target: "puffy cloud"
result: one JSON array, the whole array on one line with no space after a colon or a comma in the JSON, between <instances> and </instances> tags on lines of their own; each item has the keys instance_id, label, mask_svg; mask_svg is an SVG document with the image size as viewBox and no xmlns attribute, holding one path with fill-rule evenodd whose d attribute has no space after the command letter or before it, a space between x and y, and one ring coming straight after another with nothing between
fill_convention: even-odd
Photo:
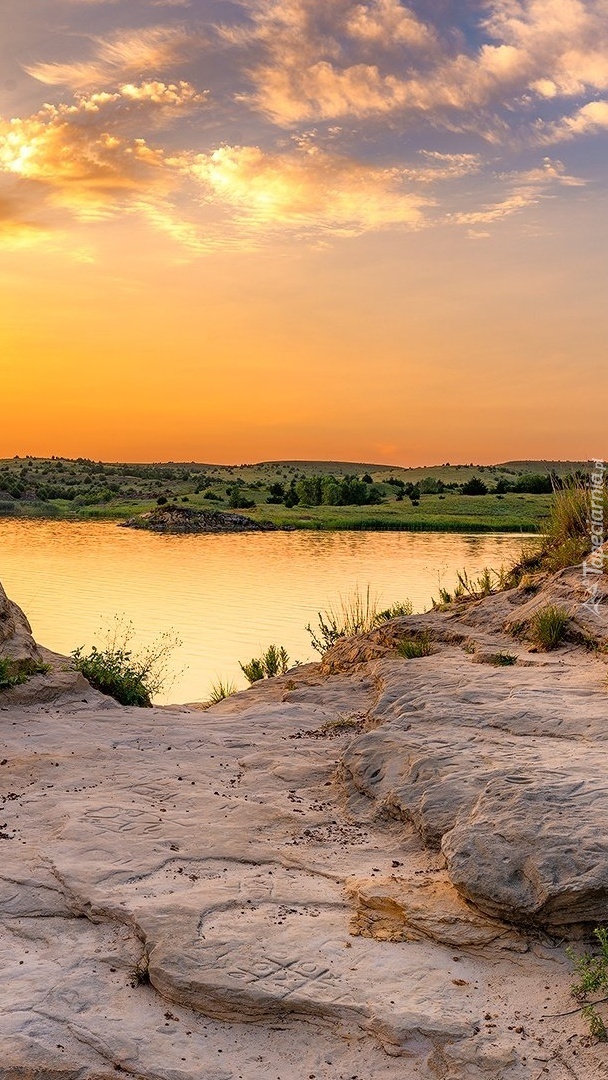
<instances>
[{"instance_id":1,"label":"puffy cloud","mask_svg":"<svg viewBox=\"0 0 608 1080\"><path fill-rule=\"evenodd\" d=\"M392 47L396 44L406 44L412 47L427 50L435 45L436 35L430 27L420 21L410 8L404 6L397 0L373 0L373 2L359 3L351 14L347 16L346 25L347 33L354 39L380 45L386 48Z\"/></svg>"},{"instance_id":2,"label":"puffy cloud","mask_svg":"<svg viewBox=\"0 0 608 1080\"><path fill-rule=\"evenodd\" d=\"M159 74L172 69L194 53L201 44L201 34L183 26L174 27L160 25L127 32L123 31L105 39L100 38L94 39L92 58L81 62L57 63L39 63L26 67L27 72L40 82L50 85L65 85L75 90L80 90L116 84L123 81L130 73L150 73Z\"/></svg>"},{"instance_id":3,"label":"puffy cloud","mask_svg":"<svg viewBox=\"0 0 608 1080\"><path fill-rule=\"evenodd\" d=\"M301 121L338 119L349 116L361 118L392 113L463 129L478 125L480 109L488 113L483 122L491 134L493 127L511 129L535 100L574 96L589 88L602 89L608 85L608 22L604 0L489 0L479 29L487 38L477 49L464 49L456 27L433 26L397 0L371 0L353 5L345 0L336 0L330 5L318 0L240 0L252 19L247 27L222 28L223 41L253 48L250 76L254 87L247 99L276 123L289 126Z\"/></svg>"},{"instance_id":4,"label":"puffy cloud","mask_svg":"<svg viewBox=\"0 0 608 1080\"><path fill-rule=\"evenodd\" d=\"M554 123L537 125L541 142L552 143L558 141L563 141L589 134L594 134L608 129L608 101L598 100L586 104L570 116L566 116Z\"/></svg>"},{"instance_id":5,"label":"puffy cloud","mask_svg":"<svg viewBox=\"0 0 608 1080\"><path fill-rule=\"evenodd\" d=\"M74 105L46 105L34 116L0 121L0 170L26 181L35 181L47 191L53 204L68 208L80 216L89 218L104 215L113 205L151 188L160 192L167 192L174 184L162 150L151 148L143 138L129 136L112 127L110 110L122 101L122 95L101 93L80 100ZM121 125L125 118L119 114Z\"/></svg>"},{"instance_id":6,"label":"puffy cloud","mask_svg":"<svg viewBox=\"0 0 608 1080\"><path fill-rule=\"evenodd\" d=\"M256 230L294 229L309 232L338 232L354 234L390 226L419 226L425 208L431 201L407 188L403 173L397 168L381 168L334 155L310 146L283 153L271 153L254 146L223 146L208 154L197 156L188 166L190 173L203 185L207 199L223 205L241 225Z\"/></svg>"}]
</instances>

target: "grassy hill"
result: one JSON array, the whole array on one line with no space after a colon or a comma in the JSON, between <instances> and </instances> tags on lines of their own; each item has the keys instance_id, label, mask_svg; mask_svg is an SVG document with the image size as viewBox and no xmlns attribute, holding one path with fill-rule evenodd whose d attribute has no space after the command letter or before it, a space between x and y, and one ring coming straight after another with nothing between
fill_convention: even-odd
<instances>
[{"instance_id":1,"label":"grassy hill","mask_svg":"<svg viewBox=\"0 0 608 1080\"><path fill-rule=\"evenodd\" d=\"M76 519L123 519L148 510L159 504L182 502L195 509L239 509L255 518L297 528L322 529L381 529L487 531L540 531L552 496L512 490L527 476L554 474L562 476L589 469L587 462L516 461L499 464L444 464L414 468L359 462L301 461L277 461L232 465L189 462L147 463L105 463L82 459L16 457L0 461L0 516ZM287 505L276 494L278 484L283 492L303 490L297 486L310 477L335 477L337 486L348 475L366 483L372 505ZM466 495L461 487L475 477L487 487L487 494Z\"/></svg>"}]
</instances>

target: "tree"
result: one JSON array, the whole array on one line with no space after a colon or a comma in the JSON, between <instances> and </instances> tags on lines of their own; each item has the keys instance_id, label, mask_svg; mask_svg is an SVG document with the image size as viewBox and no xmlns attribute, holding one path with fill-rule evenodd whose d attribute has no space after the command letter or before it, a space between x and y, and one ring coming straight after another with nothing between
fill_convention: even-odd
<instances>
[{"instance_id":1,"label":"tree","mask_svg":"<svg viewBox=\"0 0 608 1080\"><path fill-rule=\"evenodd\" d=\"M488 489L485 483L474 475L470 480L463 484L461 490L463 495L477 496L481 495L485 495L488 493Z\"/></svg>"}]
</instances>

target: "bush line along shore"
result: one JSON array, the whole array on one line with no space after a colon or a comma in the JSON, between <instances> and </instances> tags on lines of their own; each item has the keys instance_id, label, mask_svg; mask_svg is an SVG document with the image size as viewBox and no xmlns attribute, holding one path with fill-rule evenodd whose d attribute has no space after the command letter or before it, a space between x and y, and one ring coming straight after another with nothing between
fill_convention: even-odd
<instances>
[{"instance_id":1,"label":"bush line along shore","mask_svg":"<svg viewBox=\"0 0 608 1080\"><path fill-rule=\"evenodd\" d=\"M544 532L554 486L568 478L586 478L590 469L586 462L516 461L499 465L453 464L415 468L359 463L286 461L233 466L190 463L146 464L111 464L84 459L17 457L0 461L0 518L125 521L163 507L178 506L196 511L243 512L253 520L280 528L331 530L377 530L487 532L495 531Z\"/></svg>"}]
</instances>

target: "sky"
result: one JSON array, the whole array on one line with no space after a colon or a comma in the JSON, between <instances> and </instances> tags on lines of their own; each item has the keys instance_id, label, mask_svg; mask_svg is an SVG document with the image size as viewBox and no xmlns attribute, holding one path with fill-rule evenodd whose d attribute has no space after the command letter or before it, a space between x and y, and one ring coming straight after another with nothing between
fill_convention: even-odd
<instances>
[{"instance_id":1,"label":"sky","mask_svg":"<svg viewBox=\"0 0 608 1080\"><path fill-rule=\"evenodd\" d=\"M608 0L136 0L2 0L0 27L0 454L86 456L108 460L246 462L274 459L350 460L409 465L536 458L586 459L603 456L608 370L607 246Z\"/></svg>"}]
</instances>

